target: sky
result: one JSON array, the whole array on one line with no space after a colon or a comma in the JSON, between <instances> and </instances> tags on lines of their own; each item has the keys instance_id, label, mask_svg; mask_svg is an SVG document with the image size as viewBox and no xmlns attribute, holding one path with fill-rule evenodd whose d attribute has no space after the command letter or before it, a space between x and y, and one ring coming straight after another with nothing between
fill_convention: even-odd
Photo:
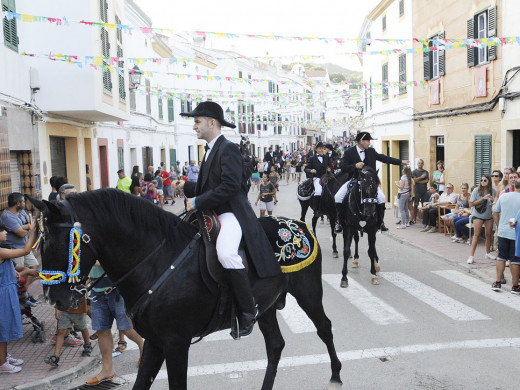
<instances>
[{"instance_id":1,"label":"sky","mask_svg":"<svg viewBox=\"0 0 520 390\"><path fill-rule=\"evenodd\" d=\"M366 16L381 0L298 0L263 0L259 1L237 0L200 0L196 1L164 0L133 0L152 19L153 27L160 28L169 28L175 31L200 31L248 34L342 38L357 38L362 24ZM250 56L265 56L267 52L271 56L300 55L326 55L326 62L331 62L355 70L362 70L357 58L340 53L357 50L352 44L343 44L289 40L275 41L270 39L248 38L235 39L223 38L215 38L215 48L230 49L232 44L237 52Z\"/></svg>"}]
</instances>

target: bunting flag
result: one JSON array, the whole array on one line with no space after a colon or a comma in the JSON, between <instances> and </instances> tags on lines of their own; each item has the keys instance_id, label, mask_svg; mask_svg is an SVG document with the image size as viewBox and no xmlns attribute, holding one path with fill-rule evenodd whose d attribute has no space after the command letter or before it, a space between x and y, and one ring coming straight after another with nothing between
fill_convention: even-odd
<instances>
[{"instance_id":1,"label":"bunting flag","mask_svg":"<svg viewBox=\"0 0 520 390\"><path fill-rule=\"evenodd\" d=\"M410 53L471 47L501 46L511 44L520 44L520 36L473 39L454 38L448 39L421 39L417 38L405 39L349 38L339 38L304 36L267 35L253 34L244 34L221 32L195 31L180 31L176 33L185 33L195 36L233 39L240 38L299 41L319 41L325 43L334 43L343 45L347 43L368 44L375 42L403 46L417 43L424 47L417 49L398 49L378 51L364 51L344 53L350 55L382 54L387 55L398 52ZM64 26L75 24L121 31L125 33L136 31L146 34L157 33L173 35L175 30L167 28L157 28L146 26L136 27L123 24L70 20L65 17L61 18L31 15L6 11L2 11L2 16L10 20L15 19L20 22L33 23L49 23L56 26Z\"/></svg>"},{"instance_id":2,"label":"bunting flag","mask_svg":"<svg viewBox=\"0 0 520 390\"><path fill-rule=\"evenodd\" d=\"M75 55L70 55L58 53L38 54L22 52L21 55L36 58L43 58L55 61L59 61L77 65L81 68L85 66L109 70L117 73L125 71L132 74L138 73L150 78L160 75L172 76L178 79L195 79L201 81L219 82L220 81L228 81L236 83L248 83L246 84L272 82L272 79L245 78L241 78L229 76L207 75L182 73L136 70L130 67L130 65L142 65L147 63L164 64L168 64L171 58L132 58L114 57L86 56L82 57ZM340 83L329 83L333 86L341 86L359 88L363 87L380 88L384 86L419 86L425 84L424 79L420 81L405 81L378 83L358 83L345 81ZM312 87L318 83L308 80L303 80L299 82L291 80L280 80L276 82L281 85L293 85L301 87L305 85ZM121 67L117 66L121 62L128 63L128 67Z\"/></svg>"}]
</instances>

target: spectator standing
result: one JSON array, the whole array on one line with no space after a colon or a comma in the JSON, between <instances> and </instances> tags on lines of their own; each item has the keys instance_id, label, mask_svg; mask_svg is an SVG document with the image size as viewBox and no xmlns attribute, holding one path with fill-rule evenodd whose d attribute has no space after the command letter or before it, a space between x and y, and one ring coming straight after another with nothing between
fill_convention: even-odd
<instances>
[{"instance_id":1,"label":"spectator standing","mask_svg":"<svg viewBox=\"0 0 520 390\"><path fill-rule=\"evenodd\" d=\"M399 181L395 183L398 187L399 208L401 216L401 223L397 228L404 229L410 226L410 218L408 206L412 188L412 174L411 170L408 166L404 166L402 170L402 175Z\"/></svg>"},{"instance_id":2,"label":"spectator standing","mask_svg":"<svg viewBox=\"0 0 520 390\"><path fill-rule=\"evenodd\" d=\"M131 176L132 183L130 187L131 194L133 195L140 196L141 194L141 185L140 178L142 174L139 171L139 166L135 165L133 168Z\"/></svg>"},{"instance_id":3,"label":"spectator standing","mask_svg":"<svg viewBox=\"0 0 520 390\"><path fill-rule=\"evenodd\" d=\"M423 169L424 165L424 161L420 158L418 161L418 168L412 171L412 175L415 186L414 185L415 190L413 210L413 213L411 217L412 221L410 222L416 223L417 210L420 202L423 207L425 202L428 202L430 195L428 192L429 174L427 170Z\"/></svg>"},{"instance_id":4,"label":"spectator standing","mask_svg":"<svg viewBox=\"0 0 520 390\"><path fill-rule=\"evenodd\" d=\"M87 191L89 191L93 190L92 181L91 177L90 176L90 168L88 164L86 164L86 187Z\"/></svg>"},{"instance_id":5,"label":"spectator standing","mask_svg":"<svg viewBox=\"0 0 520 390\"><path fill-rule=\"evenodd\" d=\"M146 199L152 202L156 199L156 190L155 185L151 182L153 181L153 177L150 173L146 173L143 182L141 186L141 196L142 196Z\"/></svg>"},{"instance_id":6,"label":"spectator standing","mask_svg":"<svg viewBox=\"0 0 520 390\"><path fill-rule=\"evenodd\" d=\"M498 200L493 209L493 217L499 220L498 227L498 256L496 266L496 272L497 278L491 287L495 291L500 291L501 287L501 279L505 269L506 261L510 260L510 269L512 277L512 286L511 293L516 294L520 294L520 288L518 284L520 265L520 257L516 256L516 237L515 230L510 226L509 221L514 220L520 209L520 179L516 179L514 183L515 191L503 194Z\"/></svg>"},{"instance_id":7,"label":"spectator standing","mask_svg":"<svg viewBox=\"0 0 520 390\"><path fill-rule=\"evenodd\" d=\"M56 176L52 176L49 180L49 182L51 186L51 192L48 197L48 201L52 201L56 200L57 195L56 181L58 177Z\"/></svg>"},{"instance_id":8,"label":"spectator standing","mask_svg":"<svg viewBox=\"0 0 520 390\"><path fill-rule=\"evenodd\" d=\"M197 165L195 160L191 160L190 163L190 164L187 169L187 173L188 181L195 182L197 182L198 178L199 172L200 171L198 165Z\"/></svg>"},{"instance_id":9,"label":"spectator standing","mask_svg":"<svg viewBox=\"0 0 520 390\"><path fill-rule=\"evenodd\" d=\"M4 211L0 217L0 223L7 229L7 236L4 243L14 249L20 249L24 248L27 242L31 227L32 218L25 212L25 199L22 193L14 192L8 195L8 206ZM12 259L16 267L27 267L33 270L39 270L39 262L31 251L24 255L13 258ZM25 287L27 287L33 282L34 278L32 275L28 275L26 279ZM30 300L35 302L34 298L30 297Z\"/></svg>"},{"instance_id":10,"label":"spectator standing","mask_svg":"<svg viewBox=\"0 0 520 390\"><path fill-rule=\"evenodd\" d=\"M255 187L258 192L260 189L260 181L261 181L260 177L261 177L259 172L253 172L251 176L252 190L254 193Z\"/></svg>"},{"instance_id":11,"label":"spectator standing","mask_svg":"<svg viewBox=\"0 0 520 390\"><path fill-rule=\"evenodd\" d=\"M29 238L25 243L23 247L18 249L10 249L0 248L0 350L0 374L5 374L16 373L22 370L20 366L24 364L23 360L14 358L8 353L7 346L8 342L21 338L23 335L22 320L18 295L17 280L19 276L15 269L12 258L19 258L31 253L32 242L34 241L35 233L35 222L32 220L29 231ZM4 226L0 224L0 245L7 240L7 232Z\"/></svg>"},{"instance_id":12,"label":"spectator standing","mask_svg":"<svg viewBox=\"0 0 520 390\"><path fill-rule=\"evenodd\" d=\"M437 169L433 172L432 177L433 181L437 186L438 191L439 195L443 195L442 194L445 190L445 172L444 163L442 160L438 160L440 161L437 161Z\"/></svg>"},{"instance_id":13,"label":"spectator standing","mask_svg":"<svg viewBox=\"0 0 520 390\"><path fill-rule=\"evenodd\" d=\"M44 359L45 363L57 368L59 364L61 352L65 339L69 335L69 330L73 328L81 331L83 340L73 339L78 342L67 345L76 346L83 345L83 349L82 356L89 357L92 351L88 329L86 324L87 310L87 301L85 297L77 309L72 308L66 311L61 311L55 308L55 317L58 322L55 349L54 354L49 356Z\"/></svg>"},{"instance_id":14,"label":"spectator standing","mask_svg":"<svg viewBox=\"0 0 520 390\"><path fill-rule=\"evenodd\" d=\"M301 180L301 176L303 163L301 158L299 157L296 158L295 166L295 170L296 174L297 184L299 184Z\"/></svg>"},{"instance_id":15,"label":"spectator standing","mask_svg":"<svg viewBox=\"0 0 520 390\"><path fill-rule=\"evenodd\" d=\"M263 176L265 171L265 168L263 160L259 159L257 163L257 172L258 172L260 176L260 180Z\"/></svg>"},{"instance_id":16,"label":"spectator standing","mask_svg":"<svg viewBox=\"0 0 520 390\"><path fill-rule=\"evenodd\" d=\"M154 178L153 182L156 187L156 199L158 199L159 204L162 209L164 206L164 197L163 184L163 180L161 176L161 170L158 169L154 174ZM167 176L169 179L169 174Z\"/></svg>"},{"instance_id":17,"label":"spectator standing","mask_svg":"<svg viewBox=\"0 0 520 390\"><path fill-rule=\"evenodd\" d=\"M495 203L497 201L501 191L505 188L502 184L503 174L500 170L494 170L491 175L492 179L492 184L497 193L497 195L495 199Z\"/></svg>"},{"instance_id":18,"label":"spectator standing","mask_svg":"<svg viewBox=\"0 0 520 390\"><path fill-rule=\"evenodd\" d=\"M115 286L105 274L104 270L97 261L91 270L89 276L92 283L97 282L91 293L92 300L91 305L92 328L97 332L102 360L102 368L98 375L88 380L86 384L90 386L97 385L114 377L112 361L112 353L113 339L111 331L113 321L116 320L117 328L138 345L140 352L140 356L142 356L144 342L141 336L132 328L126 315L124 300ZM113 288L108 294L106 293L109 288ZM138 364L139 365L141 359L140 357Z\"/></svg>"},{"instance_id":19,"label":"spectator standing","mask_svg":"<svg viewBox=\"0 0 520 390\"><path fill-rule=\"evenodd\" d=\"M499 197L506 193L513 192L514 192L514 184L516 180L517 180L519 176L517 172L516 171L512 171L510 174L509 172L507 184L502 190L499 195Z\"/></svg>"},{"instance_id":20,"label":"spectator standing","mask_svg":"<svg viewBox=\"0 0 520 390\"><path fill-rule=\"evenodd\" d=\"M264 170L268 172L271 172L271 168L273 164L274 157L275 157L272 146L269 146L268 150L269 151L265 153L263 160L265 165L264 166Z\"/></svg>"},{"instance_id":21,"label":"spectator standing","mask_svg":"<svg viewBox=\"0 0 520 390\"><path fill-rule=\"evenodd\" d=\"M277 191L278 191L279 187L279 183L281 179L281 178L278 172L277 171L276 166L271 166L271 171L269 175L269 180L274 186ZM275 203L276 201L276 195L275 197Z\"/></svg>"},{"instance_id":22,"label":"spectator standing","mask_svg":"<svg viewBox=\"0 0 520 390\"><path fill-rule=\"evenodd\" d=\"M164 199L164 204L169 204L168 200L171 200L173 206L175 204L174 197L173 199L172 178L171 180L172 173L175 174L175 172L172 172L173 167L170 167L170 172L165 171L165 169L162 169L160 173L160 178L162 179L162 183ZM176 179L176 176L173 178Z\"/></svg>"},{"instance_id":23,"label":"spectator standing","mask_svg":"<svg viewBox=\"0 0 520 390\"><path fill-rule=\"evenodd\" d=\"M119 178L116 187L118 189L129 194L131 194L131 192L130 188L132 184L132 179L126 176L123 169L121 169L117 171L117 173Z\"/></svg>"},{"instance_id":24,"label":"spectator standing","mask_svg":"<svg viewBox=\"0 0 520 390\"><path fill-rule=\"evenodd\" d=\"M274 186L268 179L267 175L262 175L262 182L260 185L259 193L256 201L255 206L260 202L260 217L264 216L266 211L269 213L267 214L271 216L274 208L274 197L276 193L276 190Z\"/></svg>"},{"instance_id":25,"label":"spectator standing","mask_svg":"<svg viewBox=\"0 0 520 390\"><path fill-rule=\"evenodd\" d=\"M490 252L493 230L492 203L497 192L492 187L490 175L484 175L481 179L479 186L473 190L470 199L469 204L471 208L471 213L473 222L474 232L473 240L471 246L470 256L468 258L467 263L470 264L474 263L474 256L483 225L485 228L486 244L486 258L492 259L496 259Z\"/></svg>"},{"instance_id":26,"label":"spectator standing","mask_svg":"<svg viewBox=\"0 0 520 390\"><path fill-rule=\"evenodd\" d=\"M438 213L437 206L444 204L455 204L457 201L457 194L453 192L454 188L452 184L448 183L446 187L446 191L440 195L437 202L430 204L427 208L423 210L423 224L425 227L420 231L423 232L433 233L437 232L436 221L437 221Z\"/></svg>"},{"instance_id":27,"label":"spectator standing","mask_svg":"<svg viewBox=\"0 0 520 390\"><path fill-rule=\"evenodd\" d=\"M187 177L188 175L187 170L189 165L187 160L186 162L185 160L185 163L183 167L182 168L182 176Z\"/></svg>"}]
</instances>

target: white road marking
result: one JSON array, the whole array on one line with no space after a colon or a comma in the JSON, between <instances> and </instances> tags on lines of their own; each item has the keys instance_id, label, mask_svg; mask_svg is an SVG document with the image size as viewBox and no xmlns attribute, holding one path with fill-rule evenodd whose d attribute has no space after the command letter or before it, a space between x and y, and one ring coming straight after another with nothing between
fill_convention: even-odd
<instances>
[{"instance_id":1,"label":"white road marking","mask_svg":"<svg viewBox=\"0 0 520 390\"><path fill-rule=\"evenodd\" d=\"M444 271L432 271L433 273L446 279L454 283L470 290L474 293L481 295L517 311L520 311L520 299L517 295L510 294L510 289L504 289L503 293L493 291L490 284L481 281L476 278L455 270L446 270Z\"/></svg>"},{"instance_id":2,"label":"white road marking","mask_svg":"<svg viewBox=\"0 0 520 390\"><path fill-rule=\"evenodd\" d=\"M435 309L454 320L461 321L488 320L491 318L456 300L421 282L420 282L405 274L400 272L381 272L379 275L394 285Z\"/></svg>"},{"instance_id":3,"label":"white road marking","mask_svg":"<svg viewBox=\"0 0 520 390\"><path fill-rule=\"evenodd\" d=\"M323 274L322 278L353 305L371 320L380 325L384 325L405 323L411 321L390 305L386 303L378 297L375 296L362 286L351 278L349 281L349 287L345 288L340 287L341 274Z\"/></svg>"},{"instance_id":4,"label":"white road marking","mask_svg":"<svg viewBox=\"0 0 520 390\"><path fill-rule=\"evenodd\" d=\"M520 338L498 338L496 339L489 339L458 341L428 344L415 344L396 347L386 347L347 351L339 352L337 357L343 362L376 358L398 356L398 355L440 351L445 350L465 350L491 348L520 348ZM255 361L236 362L195 366L188 368L188 376L191 377L222 374L230 374L238 372L253 371L264 371L267 365L267 360L253 360ZM314 355L307 355L281 358L278 368L291 367L295 367L319 364L329 364L330 362L328 354L318 354ZM157 375L156 380L164 380L168 378L166 369L161 369ZM137 373L122 376L126 380L132 382L136 381Z\"/></svg>"},{"instance_id":5,"label":"white road marking","mask_svg":"<svg viewBox=\"0 0 520 390\"><path fill-rule=\"evenodd\" d=\"M286 299L286 305L284 309L278 312L283 318L286 323L292 332L296 334L312 332L316 332L317 330L313 323L302 309L301 309L296 300L291 294L287 294Z\"/></svg>"}]
</instances>

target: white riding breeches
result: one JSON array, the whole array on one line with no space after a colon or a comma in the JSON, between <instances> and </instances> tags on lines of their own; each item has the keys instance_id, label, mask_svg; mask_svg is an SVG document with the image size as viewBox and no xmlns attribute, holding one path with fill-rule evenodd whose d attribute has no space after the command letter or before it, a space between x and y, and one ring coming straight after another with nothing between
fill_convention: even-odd
<instances>
[{"instance_id":1,"label":"white riding breeches","mask_svg":"<svg viewBox=\"0 0 520 390\"><path fill-rule=\"evenodd\" d=\"M347 193L348 187L349 182L350 184L350 180L343 184L337 192L334 197L335 199L335 203L342 203ZM380 187L378 187L377 196L377 200L378 204L382 204L386 202L386 197ZM355 179L350 179L353 180Z\"/></svg>"},{"instance_id":2,"label":"white riding breeches","mask_svg":"<svg viewBox=\"0 0 520 390\"><path fill-rule=\"evenodd\" d=\"M218 215L221 227L216 243L216 250L219 261L225 269L243 269L245 268L240 255L239 254L239 248L242 237L242 229L235 215L230 212L229 212Z\"/></svg>"},{"instance_id":3,"label":"white riding breeches","mask_svg":"<svg viewBox=\"0 0 520 390\"><path fill-rule=\"evenodd\" d=\"M313 177L314 191L315 189L314 196L321 196L322 194L322 186L320 182L320 178L315 177L314 179Z\"/></svg>"}]
</instances>

